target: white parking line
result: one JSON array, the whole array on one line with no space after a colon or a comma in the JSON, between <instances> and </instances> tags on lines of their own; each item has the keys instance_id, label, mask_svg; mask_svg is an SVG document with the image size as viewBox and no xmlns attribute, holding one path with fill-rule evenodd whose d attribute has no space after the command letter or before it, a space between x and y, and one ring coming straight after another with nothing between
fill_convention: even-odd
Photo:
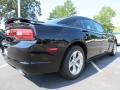
<instances>
[{"instance_id":1,"label":"white parking line","mask_svg":"<svg viewBox=\"0 0 120 90\"><path fill-rule=\"evenodd\" d=\"M7 64L3 64L5 65L1 65L0 68L0 69L5 67L9 65Z\"/></svg>"},{"instance_id":2,"label":"white parking line","mask_svg":"<svg viewBox=\"0 0 120 90\"><path fill-rule=\"evenodd\" d=\"M103 71L92 61L89 62L92 64L92 65L98 72L103 73Z\"/></svg>"}]
</instances>

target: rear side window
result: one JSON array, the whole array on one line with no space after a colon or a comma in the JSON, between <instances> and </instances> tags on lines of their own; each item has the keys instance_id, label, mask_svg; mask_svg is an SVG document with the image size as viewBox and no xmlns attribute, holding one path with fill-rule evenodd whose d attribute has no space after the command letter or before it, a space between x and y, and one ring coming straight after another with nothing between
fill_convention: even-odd
<instances>
[{"instance_id":1,"label":"rear side window","mask_svg":"<svg viewBox=\"0 0 120 90\"><path fill-rule=\"evenodd\" d=\"M72 27L81 28L82 28L82 25L80 21L80 18L68 18L66 19L65 19L59 22L61 24L68 25Z\"/></svg>"},{"instance_id":2,"label":"rear side window","mask_svg":"<svg viewBox=\"0 0 120 90\"><path fill-rule=\"evenodd\" d=\"M97 23L95 21L94 24L97 30L97 32L103 33L104 31L103 27L101 27L103 26Z\"/></svg>"},{"instance_id":3,"label":"rear side window","mask_svg":"<svg viewBox=\"0 0 120 90\"><path fill-rule=\"evenodd\" d=\"M83 19L82 18L81 22L83 26L84 29L91 30L95 30L95 27L92 21L91 20Z\"/></svg>"}]
</instances>

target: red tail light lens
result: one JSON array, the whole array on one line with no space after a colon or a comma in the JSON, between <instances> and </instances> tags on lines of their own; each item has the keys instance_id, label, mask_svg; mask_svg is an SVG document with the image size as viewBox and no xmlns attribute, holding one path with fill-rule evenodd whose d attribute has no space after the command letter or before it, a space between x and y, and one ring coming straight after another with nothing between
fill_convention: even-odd
<instances>
[{"instance_id":1,"label":"red tail light lens","mask_svg":"<svg viewBox=\"0 0 120 90\"><path fill-rule=\"evenodd\" d=\"M34 40L34 34L32 29L10 29L12 30L8 30L7 33L8 36L13 36L21 40Z\"/></svg>"}]
</instances>

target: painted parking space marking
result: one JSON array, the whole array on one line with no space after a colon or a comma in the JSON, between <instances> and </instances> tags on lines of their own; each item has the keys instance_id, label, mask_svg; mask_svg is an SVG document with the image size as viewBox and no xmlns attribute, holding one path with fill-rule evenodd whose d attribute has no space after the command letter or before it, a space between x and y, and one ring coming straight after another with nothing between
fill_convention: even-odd
<instances>
[{"instance_id":1,"label":"painted parking space marking","mask_svg":"<svg viewBox=\"0 0 120 90\"><path fill-rule=\"evenodd\" d=\"M98 72L103 73L103 71L92 61L89 62L92 64L92 65Z\"/></svg>"},{"instance_id":2,"label":"painted parking space marking","mask_svg":"<svg viewBox=\"0 0 120 90\"><path fill-rule=\"evenodd\" d=\"M5 65L1 65L0 68L0 69L5 67L9 65L7 64L3 64Z\"/></svg>"}]
</instances>

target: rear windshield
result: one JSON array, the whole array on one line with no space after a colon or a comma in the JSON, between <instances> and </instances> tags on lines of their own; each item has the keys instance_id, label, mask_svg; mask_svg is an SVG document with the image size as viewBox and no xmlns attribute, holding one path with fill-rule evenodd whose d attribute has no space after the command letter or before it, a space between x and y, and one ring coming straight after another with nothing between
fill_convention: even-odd
<instances>
[{"instance_id":1,"label":"rear windshield","mask_svg":"<svg viewBox=\"0 0 120 90\"><path fill-rule=\"evenodd\" d=\"M53 23L57 24L58 23L65 18L57 18L59 19L54 19L46 21L45 23Z\"/></svg>"}]
</instances>

